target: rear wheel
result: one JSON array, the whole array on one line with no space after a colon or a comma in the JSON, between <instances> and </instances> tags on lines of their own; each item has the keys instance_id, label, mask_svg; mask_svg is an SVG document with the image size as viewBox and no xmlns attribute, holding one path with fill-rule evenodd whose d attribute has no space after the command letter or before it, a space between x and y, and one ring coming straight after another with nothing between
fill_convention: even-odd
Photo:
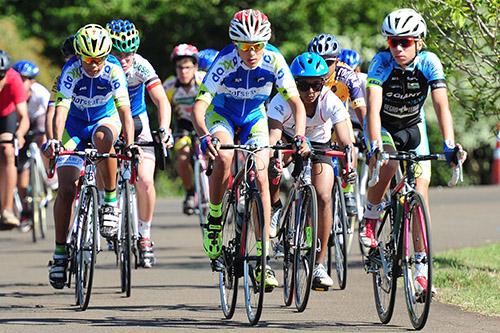
<instances>
[{"instance_id":1,"label":"rear wheel","mask_svg":"<svg viewBox=\"0 0 500 333\"><path fill-rule=\"evenodd\" d=\"M396 219L395 207L391 205L386 211L383 216L381 224L377 232L378 245L375 251L371 252L368 263L370 272L372 272L375 303L378 315L380 320L383 324L387 324L391 320L394 308L397 284L397 279L398 275L397 268L397 251L395 241L392 235L393 229L392 229Z\"/></svg>"},{"instance_id":2,"label":"rear wheel","mask_svg":"<svg viewBox=\"0 0 500 333\"><path fill-rule=\"evenodd\" d=\"M293 276L294 266L294 250L293 246L294 238L294 225L296 209L296 201L292 199L288 207L286 207L285 215L283 223L283 230L281 234L281 241L283 245L283 255L284 253L283 262L283 298L286 306L290 306L292 302L293 298L294 280Z\"/></svg>"},{"instance_id":3,"label":"rear wheel","mask_svg":"<svg viewBox=\"0 0 500 333\"><path fill-rule=\"evenodd\" d=\"M347 215L344 197L341 186L342 181L340 177L335 177L332 196L333 200L333 216L332 231L329 240L327 258L328 256L328 274L332 277L332 268L335 268L336 274L340 289L345 289L347 280Z\"/></svg>"},{"instance_id":4,"label":"rear wheel","mask_svg":"<svg viewBox=\"0 0 500 333\"><path fill-rule=\"evenodd\" d=\"M410 319L414 328L420 330L425 326L429 312L432 295L432 257L429 224L429 219L424 201L421 195L415 192L406 200L405 207L409 213L406 216L404 229L401 233L405 236L402 239L402 267L404 280L405 298Z\"/></svg>"},{"instance_id":5,"label":"rear wheel","mask_svg":"<svg viewBox=\"0 0 500 333\"><path fill-rule=\"evenodd\" d=\"M301 213L297 216L299 219L296 230L297 234L295 238L294 268L295 298L296 309L300 312L304 311L307 305L312 283L312 278L316 255L317 241L317 227L318 223L317 218L317 198L315 188L311 185L305 185L299 190L300 206L297 210Z\"/></svg>"},{"instance_id":6,"label":"rear wheel","mask_svg":"<svg viewBox=\"0 0 500 333\"><path fill-rule=\"evenodd\" d=\"M206 174L201 161L196 159L194 162L194 169L195 201L199 218L199 222L202 233L209 207L209 197L208 178Z\"/></svg>"},{"instance_id":7,"label":"rear wheel","mask_svg":"<svg viewBox=\"0 0 500 333\"><path fill-rule=\"evenodd\" d=\"M126 293L126 297L130 297L131 291L131 246L132 242L131 231L132 216L131 212L130 191L130 184L125 180L120 198L121 208L122 211L120 227L120 233L118 241L118 253L120 270L121 286L121 291Z\"/></svg>"},{"instance_id":8,"label":"rear wheel","mask_svg":"<svg viewBox=\"0 0 500 333\"><path fill-rule=\"evenodd\" d=\"M264 226L263 210L261 199L257 191L250 194L249 200L246 204L245 217L242 228L241 244L244 244L243 273L244 280L245 302L247 317L251 325L257 324L260 318L262 310L265 288L266 266L267 262L266 253L266 232Z\"/></svg>"},{"instance_id":9,"label":"rear wheel","mask_svg":"<svg viewBox=\"0 0 500 333\"><path fill-rule=\"evenodd\" d=\"M224 195L222 208L223 214L222 222L223 224L223 229L222 233L223 241L221 257L218 259L219 279L219 288L221 305L225 318L229 319L233 316L235 309L238 290L238 280L241 273L241 258L239 258L239 233L237 223L238 214L236 205L235 196L232 190L227 190Z\"/></svg>"}]
</instances>

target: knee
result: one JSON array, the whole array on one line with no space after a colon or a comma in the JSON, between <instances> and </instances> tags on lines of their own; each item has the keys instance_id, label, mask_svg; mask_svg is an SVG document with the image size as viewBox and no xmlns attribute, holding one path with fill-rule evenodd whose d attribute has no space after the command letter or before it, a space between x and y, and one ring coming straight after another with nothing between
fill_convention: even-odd
<instances>
[{"instance_id":1,"label":"knee","mask_svg":"<svg viewBox=\"0 0 500 333\"><path fill-rule=\"evenodd\" d=\"M152 177L141 177L137 182L138 189L141 191L147 192L148 193L154 190L154 182Z\"/></svg>"},{"instance_id":2,"label":"knee","mask_svg":"<svg viewBox=\"0 0 500 333\"><path fill-rule=\"evenodd\" d=\"M64 201L71 201L67 199L69 199L74 197L76 192L76 186L74 183L68 182L63 182L59 179L58 196L59 197L64 198Z\"/></svg>"},{"instance_id":3,"label":"knee","mask_svg":"<svg viewBox=\"0 0 500 333\"><path fill-rule=\"evenodd\" d=\"M329 192L321 191L317 191L318 206L322 207L326 207L330 205L331 203L331 193Z\"/></svg>"}]
</instances>

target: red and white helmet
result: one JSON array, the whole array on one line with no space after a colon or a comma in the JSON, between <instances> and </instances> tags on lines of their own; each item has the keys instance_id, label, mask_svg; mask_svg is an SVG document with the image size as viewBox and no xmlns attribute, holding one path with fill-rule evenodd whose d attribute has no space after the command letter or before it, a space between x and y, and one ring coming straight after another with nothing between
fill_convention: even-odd
<instances>
[{"instance_id":1,"label":"red and white helmet","mask_svg":"<svg viewBox=\"0 0 500 333\"><path fill-rule=\"evenodd\" d=\"M231 40L241 42L260 42L264 41L267 42L271 37L271 25L266 15L258 10L248 9L246 10L242 10L236 13L230 23L229 30L229 36Z\"/></svg>"},{"instance_id":2,"label":"red and white helmet","mask_svg":"<svg viewBox=\"0 0 500 333\"><path fill-rule=\"evenodd\" d=\"M196 62L198 59L198 49L194 46L190 44L187 44L183 43L185 44L180 44L174 47L170 57L172 61L173 61L178 58L183 57L192 57Z\"/></svg>"}]
</instances>

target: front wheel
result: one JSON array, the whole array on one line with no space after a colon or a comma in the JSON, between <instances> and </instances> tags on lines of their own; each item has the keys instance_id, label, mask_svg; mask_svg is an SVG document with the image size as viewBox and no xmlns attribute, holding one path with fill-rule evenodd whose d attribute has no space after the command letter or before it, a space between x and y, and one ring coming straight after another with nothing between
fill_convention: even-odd
<instances>
[{"instance_id":1,"label":"front wheel","mask_svg":"<svg viewBox=\"0 0 500 333\"><path fill-rule=\"evenodd\" d=\"M315 188L311 185L304 185L299 191L298 195L300 204L297 208L296 220L295 221L296 229L294 263L295 302L298 312L304 311L307 305L312 283L312 276L316 257L318 220L317 209L317 198Z\"/></svg>"},{"instance_id":2,"label":"front wheel","mask_svg":"<svg viewBox=\"0 0 500 333\"><path fill-rule=\"evenodd\" d=\"M246 203L245 215L242 228L241 243L244 247L243 252L243 271L245 299L245 306L248 319L251 325L256 325L260 318L262 311L265 288L266 266L267 262L266 253L266 231L264 227L264 220L262 203L258 192L256 191L250 194L249 200Z\"/></svg>"},{"instance_id":3,"label":"front wheel","mask_svg":"<svg viewBox=\"0 0 500 333\"><path fill-rule=\"evenodd\" d=\"M432 259L429 218L423 197L419 193L415 192L410 194L406 197L405 208L405 219L402 242L402 266L404 281L405 298L410 319L412 324L415 329L420 330L425 326L429 312L432 295Z\"/></svg>"},{"instance_id":4,"label":"front wheel","mask_svg":"<svg viewBox=\"0 0 500 333\"><path fill-rule=\"evenodd\" d=\"M206 217L208 213L209 207L209 181L204 169L200 160L196 159L194 162L194 174L195 196L195 205L196 205L199 219L199 223L203 236L203 229L205 222Z\"/></svg>"},{"instance_id":5,"label":"front wheel","mask_svg":"<svg viewBox=\"0 0 500 333\"><path fill-rule=\"evenodd\" d=\"M81 224L78 231L78 247L75 254L76 258L76 286L75 291L78 304L82 311L86 310L90 301L97 250L98 233L97 229L98 221L98 201L96 188L92 187L86 187L79 215L83 218L80 221Z\"/></svg>"},{"instance_id":6,"label":"front wheel","mask_svg":"<svg viewBox=\"0 0 500 333\"><path fill-rule=\"evenodd\" d=\"M133 206L130 200L131 189L128 181L125 181L120 198L120 207L122 211L120 227L120 232L117 244L118 244L118 255L120 270L121 291L126 293L126 297L130 297L131 293L131 255L132 239L131 234L132 214L131 210Z\"/></svg>"}]
</instances>

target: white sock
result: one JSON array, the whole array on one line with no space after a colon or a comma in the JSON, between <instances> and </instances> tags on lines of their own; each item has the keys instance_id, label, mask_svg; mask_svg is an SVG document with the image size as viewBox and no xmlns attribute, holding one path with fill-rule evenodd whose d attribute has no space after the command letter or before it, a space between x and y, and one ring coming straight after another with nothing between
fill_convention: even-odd
<instances>
[{"instance_id":1,"label":"white sock","mask_svg":"<svg viewBox=\"0 0 500 333\"><path fill-rule=\"evenodd\" d=\"M366 206L366 208L364 214L364 218L373 219L379 219L381 214L381 203L377 204L373 204L367 201Z\"/></svg>"},{"instance_id":2,"label":"white sock","mask_svg":"<svg viewBox=\"0 0 500 333\"><path fill-rule=\"evenodd\" d=\"M151 237L151 221L144 221L140 219L139 220L139 234L141 237L150 239Z\"/></svg>"}]
</instances>

